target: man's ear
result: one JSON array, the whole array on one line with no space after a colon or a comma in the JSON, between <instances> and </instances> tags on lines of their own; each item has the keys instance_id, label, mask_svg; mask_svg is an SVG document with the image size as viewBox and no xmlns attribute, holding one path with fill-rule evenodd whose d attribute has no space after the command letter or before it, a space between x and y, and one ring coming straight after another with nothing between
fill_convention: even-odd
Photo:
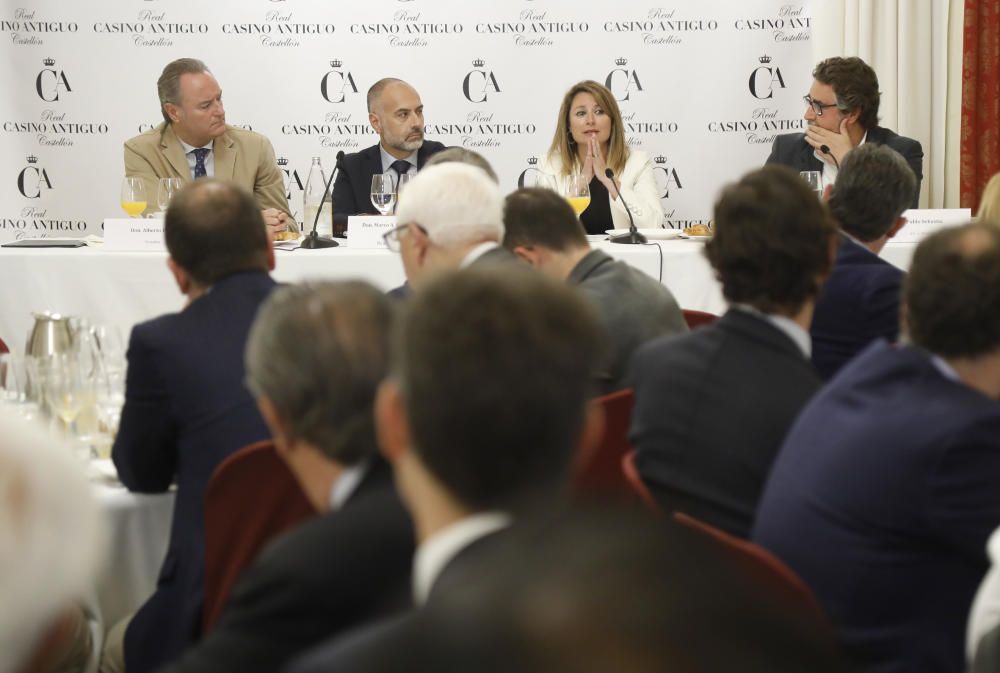
<instances>
[{"instance_id":1,"label":"man's ear","mask_svg":"<svg viewBox=\"0 0 1000 673\"><path fill-rule=\"evenodd\" d=\"M176 283L182 294L187 295L191 288L192 284L191 279L187 271L182 268L172 257L168 257L167 264L169 269L174 277Z\"/></svg>"},{"instance_id":2,"label":"man's ear","mask_svg":"<svg viewBox=\"0 0 1000 673\"><path fill-rule=\"evenodd\" d=\"M387 378L379 387L376 396L374 409L376 436L382 454L390 464L394 464L410 450L410 432L409 423L405 407L405 401L401 390L396 382Z\"/></svg>"},{"instance_id":3,"label":"man's ear","mask_svg":"<svg viewBox=\"0 0 1000 673\"><path fill-rule=\"evenodd\" d=\"M419 267L423 267L431 243L429 237L420 226L410 223L407 236L412 237L412 244Z\"/></svg>"},{"instance_id":4,"label":"man's ear","mask_svg":"<svg viewBox=\"0 0 1000 673\"><path fill-rule=\"evenodd\" d=\"M163 106L164 110L173 123L179 121L179 110L177 106L171 103L165 103Z\"/></svg>"},{"instance_id":5,"label":"man's ear","mask_svg":"<svg viewBox=\"0 0 1000 673\"><path fill-rule=\"evenodd\" d=\"M532 246L518 245L513 248L512 252L516 256L529 265L533 267L538 267L540 264L540 255L538 250Z\"/></svg>"},{"instance_id":6,"label":"man's ear","mask_svg":"<svg viewBox=\"0 0 1000 673\"><path fill-rule=\"evenodd\" d=\"M886 238L889 239L893 238L907 223L907 218L900 216L887 232L886 234Z\"/></svg>"},{"instance_id":7,"label":"man's ear","mask_svg":"<svg viewBox=\"0 0 1000 673\"><path fill-rule=\"evenodd\" d=\"M575 472L584 468L598 449L604 435L606 424L604 408L598 400L589 400L587 404L579 437L577 449L573 463Z\"/></svg>"},{"instance_id":8,"label":"man's ear","mask_svg":"<svg viewBox=\"0 0 1000 673\"><path fill-rule=\"evenodd\" d=\"M369 122L373 129L381 136L382 131L380 118L378 116L375 112L369 112L368 116Z\"/></svg>"},{"instance_id":9,"label":"man's ear","mask_svg":"<svg viewBox=\"0 0 1000 673\"><path fill-rule=\"evenodd\" d=\"M822 197L823 202L828 202L832 193L833 187L833 183L826 185L823 190Z\"/></svg>"}]
</instances>

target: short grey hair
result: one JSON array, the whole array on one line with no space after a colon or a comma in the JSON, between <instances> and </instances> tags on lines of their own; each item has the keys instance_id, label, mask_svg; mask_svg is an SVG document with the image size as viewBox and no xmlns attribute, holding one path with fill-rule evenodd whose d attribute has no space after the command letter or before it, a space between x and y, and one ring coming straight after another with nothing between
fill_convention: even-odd
<instances>
[{"instance_id":1,"label":"short grey hair","mask_svg":"<svg viewBox=\"0 0 1000 673\"><path fill-rule=\"evenodd\" d=\"M867 143L850 151L842 163L828 203L830 210L844 231L862 242L871 242L885 235L905 210L909 208L917 188L916 176L901 154L886 146Z\"/></svg>"},{"instance_id":2,"label":"short grey hair","mask_svg":"<svg viewBox=\"0 0 1000 673\"><path fill-rule=\"evenodd\" d=\"M0 408L0 572L0 593L4 603L0 613L0 671L21 671L41 645L40 640L66 610L78 604L93 585L105 553L103 520L82 466L73 457L69 446L55 440L41 429L13 415L9 410Z\"/></svg>"},{"instance_id":3,"label":"short grey hair","mask_svg":"<svg viewBox=\"0 0 1000 673\"><path fill-rule=\"evenodd\" d=\"M391 301L371 284L359 281L315 282L284 286L275 290L262 306L249 334L245 357L247 383L254 396L268 399L295 436L316 445L329 458L343 465L354 465L375 450L373 411L375 393L386 373L388 365L388 342L393 312Z\"/></svg>"},{"instance_id":4,"label":"short grey hair","mask_svg":"<svg viewBox=\"0 0 1000 673\"><path fill-rule=\"evenodd\" d=\"M411 86L404 81L398 78L390 77L386 77L375 82L369 89L366 96L366 103L368 112L372 112L375 105L385 88L392 83L402 83Z\"/></svg>"},{"instance_id":5,"label":"short grey hair","mask_svg":"<svg viewBox=\"0 0 1000 673\"><path fill-rule=\"evenodd\" d=\"M503 197L498 186L481 169L462 163L451 162L423 168L404 190L397 206L397 221L401 224L416 223L425 229L432 243L445 247L455 246L482 240L502 241L504 235L503 214Z\"/></svg>"},{"instance_id":6,"label":"short grey hair","mask_svg":"<svg viewBox=\"0 0 1000 673\"><path fill-rule=\"evenodd\" d=\"M163 117L167 124L171 124L171 120L165 109L165 104L169 103L175 105L180 105L180 79L183 74L197 74L210 72L205 63L200 60L192 58L180 58L169 63L165 66L157 82L157 90Z\"/></svg>"},{"instance_id":7,"label":"short grey hair","mask_svg":"<svg viewBox=\"0 0 1000 673\"><path fill-rule=\"evenodd\" d=\"M495 183L499 183L498 177L488 160L480 154L474 151L458 146L445 149L431 156L424 165L425 167L452 162L463 163L477 167L484 171Z\"/></svg>"}]
</instances>

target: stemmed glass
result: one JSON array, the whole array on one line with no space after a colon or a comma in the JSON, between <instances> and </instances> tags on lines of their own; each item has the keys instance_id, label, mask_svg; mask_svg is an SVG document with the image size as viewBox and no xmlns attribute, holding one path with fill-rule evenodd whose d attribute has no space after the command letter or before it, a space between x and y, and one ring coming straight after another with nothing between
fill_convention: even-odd
<instances>
[{"instance_id":1,"label":"stemmed glass","mask_svg":"<svg viewBox=\"0 0 1000 673\"><path fill-rule=\"evenodd\" d=\"M147 198L145 186L141 178L133 176L127 176L122 180L120 203L122 208L129 216L134 218L140 216L147 206Z\"/></svg>"},{"instance_id":2,"label":"stemmed glass","mask_svg":"<svg viewBox=\"0 0 1000 673\"><path fill-rule=\"evenodd\" d=\"M563 194L578 217L589 207L591 200L589 185L589 181L583 174L572 174L564 177Z\"/></svg>"},{"instance_id":3,"label":"stemmed glass","mask_svg":"<svg viewBox=\"0 0 1000 673\"><path fill-rule=\"evenodd\" d=\"M183 182L180 178L172 177L160 178L158 182L157 201L161 213L165 213L173 196L181 189Z\"/></svg>"},{"instance_id":4,"label":"stemmed glass","mask_svg":"<svg viewBox=\"0 0 1000 673\"><path fill-rule=\"evenodd\" d=\"M371 200L374 207L379 211L382 216L385 216L392 211L396 196L394 183L391 175L387 173L373 175L371 185Z\"/></svg>"},{"instance_id":5,"label":"stemmed glass","mask_svg":"<svg viewBox=\"0 0 1000 673\"><path fill-rule=\"evenodd\" d=\"M52 414L62 422L65 432L70 433L73 424L83 407L84 384L79 361L73 354L58 354L51 356L48 360L46 370L46 386L45 397Z\"/></svg>"}]
</instances>

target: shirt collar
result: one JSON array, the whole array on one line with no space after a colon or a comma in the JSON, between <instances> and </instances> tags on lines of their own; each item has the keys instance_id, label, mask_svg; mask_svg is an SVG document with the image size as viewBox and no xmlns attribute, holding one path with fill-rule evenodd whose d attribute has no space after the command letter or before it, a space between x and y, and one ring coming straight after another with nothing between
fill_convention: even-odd
<instances>
[{"instance_id":1,"label":"shirt collar","mask_svg":"<svg viewBox=\"0 0 1000 673\"><path fill-rule=\"evenodd\" d=\"M460 268L466 268L486 253L493 249L498 248L499 244L495 241L487 241L477 245L469 251L463 259Z\"/></svg>"},{"instance_id":2,"label":"shirt collar","mask_svg":"<svg viewBox=\"0 0 1000 673\"><path fill-rule=\"evenodd\" d=\"M950 364L943 358L934 354L930 354L930 359L931 363L945 378L955 382L962 382L960 376Z\"/></svg>"},{"instance_id":3,"label":"shirt collar","mask_svg":"<svg viewBox=\"0 0 1000 673\"><path fill-rule=\"evenodd\" d=\"M343 507L346 502L354 493L370 467L370 461L365 460L356 465L345 468L334 482L331 489L329 501L331 510L337 510Z\"/></svg>"},{"instance_id":4,"label":"shirt collar","mask_svg":"<svg viewBox=\"0 0 1000 673\"><path fill-rule=\"evenodd\" d=\"M380 142L379 147L381 158L382 172L386 172L397 159L386 151ZM418 150L416 150L402 160L410 163L412 167L417 167L417 158Z\"/></svg>"},{"instance_id":5,"label":"shirt collar","mask_svg":"<svg viewBox=\"0 0 1000 673\"><path fill-rule=\"evenodd\" d=\"M763 312L750 305L741 303L732 305L732 307L752 314L768 322L791 339L807 359L811 358L811 338L809 333L793 320L787 317Z\"/></svg>"},{"instance_id":6,"label":"shirt collar","mask_svg":"<svg viewBox=\"0 0 1000 673\"><path fill-rule=\"evenodd\" d=\"M830 164L823 160L822 156L818 150L814 150L814 156L823 163L823 186L834 183L839 172L839 168L837 166ZM867 129L857 147L859 147L865 143L867 138Z\"/></svg>"},{"instance_id":7,"label":"shirt collar","mask_svg":"<svg viewBox=\"0 0 1000 673\"><path fill-rule=\"evenodd\" d=\"M413 580L413 591L416 604L421 605L426 602L432 588L443 570L461 551L480 538L510 525L511 517L503 512L491 511L470 515L436 532L419 545L414 555Z\"/></svg>"},{"instance_id":8,"label":"shirt collar","mask_svg":"<svg viewBox=\"0 0 1000 673\"><path fill-rule=\"evenodd\" d=\"M208 149L209 151L213 150L214 142L215 141L211 141L203 147L199 148L188 144L184 141L178 136L178 139L181 144L184 151L185 155L190 154L193 150L198 149Z\"/></svg>"}]
</instances>

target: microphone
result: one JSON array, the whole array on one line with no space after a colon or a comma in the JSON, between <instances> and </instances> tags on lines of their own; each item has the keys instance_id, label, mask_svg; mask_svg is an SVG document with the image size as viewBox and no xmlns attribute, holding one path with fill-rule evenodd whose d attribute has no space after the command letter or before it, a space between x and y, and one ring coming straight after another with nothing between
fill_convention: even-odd
<instances>
[{"instance_id":1,"label":"microphone","mask_svg":"<svg viewBox=\"0 0 1000 673\"><path fill-rule=\"evenodd\" d=\"M613 243L630 244L644 244L648 241L645 236L639 233L634 222L633 216L629 208L616 184L615 189L617 193L617 197L625 208L630 222L629 233L609 237L609 241ZM611 168L606 168L605 174L615 185L614 178L614 174Z\"/></svg>"},{"instance_id":2,"label":"microphone","mask_svg":"<svg viewBox=\"0 0 1000 673\"><path fill-rule=\"evenodd\" d=\"M832 158L835 165L839 172L840 166L839 168L839 163L836 158L831 152L829 146L823 143L820 148L821 152L828 155Z\"/></svg>"},{"instance_id":3,"label":"microphone","mask_svg":"<svg viewBox=\"0 0 1000 673\"><path fill-rule=\"evenodd\" d=\"M318 220L322 211L323 203L340 168L342 159L345 153L341 150L336 155L335 165L330 177L326 183L319 207L314 218L311 231L303 240L300 244L299 248L312 249L339 247L339 243L331 238L322 237L318 236L317 231Z\"/></svg>"}]
</instances>

